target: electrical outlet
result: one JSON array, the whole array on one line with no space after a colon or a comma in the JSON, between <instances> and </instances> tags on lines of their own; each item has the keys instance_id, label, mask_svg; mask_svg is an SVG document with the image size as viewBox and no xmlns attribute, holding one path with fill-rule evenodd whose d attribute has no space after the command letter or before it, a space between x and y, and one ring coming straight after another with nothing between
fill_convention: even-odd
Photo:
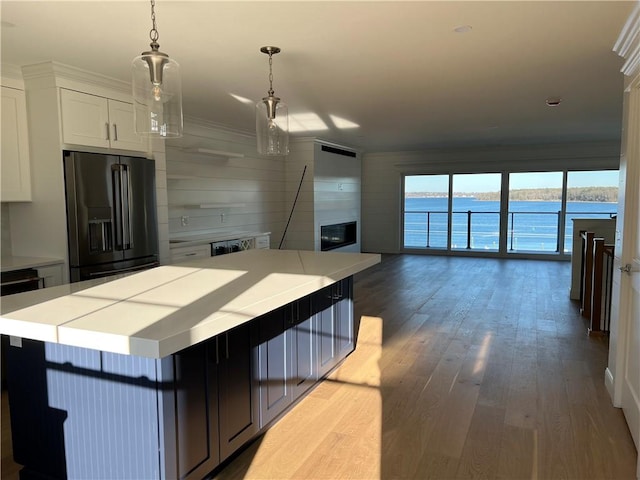
<instances>
[{"instance_id":1,"label":"electrical outlet","mask_svg":"<svg viewBox=\"0 0 640 480\"><path fill-rule=\"evenodd\" d=\"M338 183L338 191L343 191L344 189L343 183Z\"/></svg>"},{"instance_id":2,"label":"electrical outlet","mask_svg":"<svg viewBox=\"0 0 640 480\"><path fill-rule=\"evenodd\" d=\"M181 224L183 227L188 225L189 223L189 216L182 216L181 219Z\"/></svg>"},{"instance_id":3,"label":"electrical outlet","mask_svg":"<svg viewBox=\"0 0 640 480\"><path fill-rule=\"evenodd\" d=\"M221 219L221 223L225 223L226 219L226 215L223 213L220 214Z\"/></svg>"}]
</instances>

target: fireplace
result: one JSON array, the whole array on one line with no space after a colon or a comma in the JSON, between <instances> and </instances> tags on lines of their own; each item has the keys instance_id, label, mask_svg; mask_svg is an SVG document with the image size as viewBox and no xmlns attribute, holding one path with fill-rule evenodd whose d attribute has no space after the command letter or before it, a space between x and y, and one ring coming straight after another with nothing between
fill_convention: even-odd
<instances>
[{"instance_id":1,"label":"fireplace","mask_svg":"<svg viewBox=\"0 0 640 480\"><path fill-rule=\"evenodd\" d=\"M357 242L357 221L350 222L321 226L321 251L327 251L354 244Z\"/></svg>"}]
</instances>

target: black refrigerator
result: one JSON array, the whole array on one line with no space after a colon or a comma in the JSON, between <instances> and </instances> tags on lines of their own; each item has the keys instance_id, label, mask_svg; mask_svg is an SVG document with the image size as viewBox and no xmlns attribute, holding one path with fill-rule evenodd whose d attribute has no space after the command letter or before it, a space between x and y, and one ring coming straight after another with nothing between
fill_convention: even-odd
<instances>
[{"instance_id":1,"label":"black refrigerator","mask_svg":"<svg viewBox=\"0 0 640 480\"><path fill-rule=\"evenodd\" d=\"M70 276L72 282L150 268L158 265L158 245L155 176L155 163L152 159L102 154L64 151L64 164L69 248Z\"/></svg>"}]
</instances>

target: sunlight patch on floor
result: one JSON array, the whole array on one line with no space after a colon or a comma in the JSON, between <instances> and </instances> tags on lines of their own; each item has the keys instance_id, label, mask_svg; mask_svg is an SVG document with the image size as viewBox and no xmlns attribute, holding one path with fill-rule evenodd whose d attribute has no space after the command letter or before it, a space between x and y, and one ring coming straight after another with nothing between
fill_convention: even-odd
<instances>
[{"instance_id":1,"label":"sunlight patch on floor","mask_svg":"<svg viewBox=\"0 0 640 480\"><path fill-rule=\"evenodd\" d=\"M267 431L265 435L242 454L215 478L222 479L309 478L322 479L355 478L380 479L381 469L382 401L379 387L381 383L379 362L382 350L382 319L378 317L368 317L362 316L356 350L328 378L323 381L305 398Z\"/></svg>"}]
</instances>

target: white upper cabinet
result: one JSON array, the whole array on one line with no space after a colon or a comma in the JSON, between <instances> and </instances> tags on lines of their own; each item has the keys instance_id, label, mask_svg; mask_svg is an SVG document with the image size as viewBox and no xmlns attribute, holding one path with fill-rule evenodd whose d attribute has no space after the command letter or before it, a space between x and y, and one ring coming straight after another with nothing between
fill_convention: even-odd
<instances>
[{"instance_id":1,"label":"white upper cabinet","mask_svg":"<svg viewBox=\"0 0 640 480\"><path fill-rule=\"evenodd\" d=\"M113 148L143 152L147 151L147 143L146 139L135 134L132 104L98 96L65 89L61 89L61 102L63 143L108 148Z\"/></svg>"},{"instance_id":2,"label":"white upper cabinet","mask_svg":"<svg viewBox=\"0 0 640 480\"><path fill-rule=\"evenodd\" d=\"M1 95L1 183L0 198L2 202L11 201L31 201L31 186L30 163L26 109L25 94L23 90L1 86Z\"/></svg>"},{"instance_id":3,"label":"white upper cabinet","mask_svg":"<svg viewBox=\"0 0 640 480\"><path fill-rule=\"evenodd\" d=\"M109 109L109 117L111 125L111 147L121 149L143 151L147 150L147 139L135 133L133 104L109 99L108 101Z\"/></svg>"}]
</instances>

